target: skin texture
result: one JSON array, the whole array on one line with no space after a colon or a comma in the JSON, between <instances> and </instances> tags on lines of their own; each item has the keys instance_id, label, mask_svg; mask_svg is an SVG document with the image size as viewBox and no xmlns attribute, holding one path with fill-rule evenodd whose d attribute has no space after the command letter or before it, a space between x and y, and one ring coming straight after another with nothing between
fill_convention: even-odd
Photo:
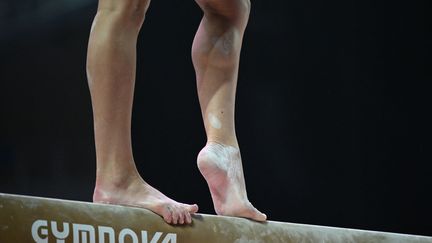
<instances>
[{"instance_id":1,"label":"skin texture","mask_svg":"<svg viewBox=\"0 0 432 243\"><path fill-rule=\"evenodd\" d=\"M198 155L197 163L201 173L207 181L212 197L216 214L243 217L259 221L266 221L266 216L253 207L247 197L240 152L235 132L234 115L235 98L239 65L240 53L244 31L246 27L250 10L250 2L238 0L196 0L204 14L194 40L192 50L192 59L196 73L198 94L205 127L207 136L207 144Z\"/></svg>"},{"instance_id":2,"label":"skin texture","mask_svg":"<svg viewBox=\"0 0 432 243\"><path fill-rule=\"evenodd\" d=\"M131 140L131 119L136 67L136 47L138 35L150 3L149 0L99 0L98 10L91 29L87 59L87 73L93 108L97 164L96 183L93 202L125 205L146 208L163 217L167 223L178 224L191 223L191 215L199 210L197 205L179 203L169 198L145 182L137 171L132 151ZM198 0L197 2L203 11L204 15L194 41L192 51L192 56L197 78L198 93L206 131L208 142L198 156L198 167L208 183L214 201L215 209L218 214L243 217L261 221L267 218L255 209L247 199L239 149L235 134L234 119L234 108L239 59L242 39L250 8L249 2L241 0ZM210 113L213 121L213 127L210 121Z\"/></svg>"},{"instance_id":3,"label":"skin texture","mask_svg":"<svg viewBox=\"0 0 432 243\"><path fill-rule=\"evenodd\" d=\"M139 0L100 0L98 10L92 28L89 42L87 66L88 79L93 108L97 163L96 185L93 198L94 202L133 206L146 208L162 216L166 222L174 224L191 223L191 215L199 210L197 205L188 205L176 202L149 185L140 176L136 168L132 153L131 138L131 118L136 66L136 45L138 33L144 20L145 12L150 2Z\"/></svg>"}]
</instances>

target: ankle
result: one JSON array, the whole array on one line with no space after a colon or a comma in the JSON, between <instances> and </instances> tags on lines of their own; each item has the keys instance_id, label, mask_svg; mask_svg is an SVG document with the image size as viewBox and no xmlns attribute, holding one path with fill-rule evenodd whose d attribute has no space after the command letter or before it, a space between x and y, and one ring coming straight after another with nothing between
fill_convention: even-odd
<instances>
[{"instance_id":1,"label":"ankle","mask_svg":"<svg viewBox=\"0 0 432 243\"><path fill-rule=\"evenodd\" d=\"M223 137L211 136L213 137L208 137L206 145L213 144L218 144L224 146L230 146L239 149L238 141L237 140L235 136L229 137Z\"/></svg>"},{"instance_id":2,"label":"ankle","mask_svg":"<svg viewBox=\"0 0 432 243\"><path fill-rule=\"evenodd\" d=\"M99 166L102 163L98 163L98 165L96 176L96 187L111 187L118 188L127 187L134 181L140 178L140 176L134 164L133 165L127 164L122 165L116 164L103 164L103 166Z\"/></svg>"},{"instance_id":3,"label":"ankle","mask_svg":"<svg viewBox=\"0 0 432 243\"><path fill-rule=\"evenodd\" d=\"M205 148L203 149L204 153L209 153L209 152L215 155L219 158L224 158L230 160L241 160L240 150L238 146L231 145L217 142L213 141L208 141Z\"/></svg>"}]
</instances>

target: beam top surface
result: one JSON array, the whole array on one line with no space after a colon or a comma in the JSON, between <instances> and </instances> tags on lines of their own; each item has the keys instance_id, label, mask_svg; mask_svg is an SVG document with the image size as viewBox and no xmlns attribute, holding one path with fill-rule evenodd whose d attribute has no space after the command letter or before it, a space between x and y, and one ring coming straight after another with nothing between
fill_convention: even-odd
<instances>
[{"instance_id":1,"label":"beam top surface","mask_svg":"<svg viewBox=\"0 0 432 243\"><path fill-rule=\"evenodd\" d=\"M432 237L370 231L269 221L262 223L240 218L200 214L193 215L193 224L186 226L175 226L165 223L162 218L148 210L139 208L55 199L5 194L0 194L0 242L55 242L60 239L69 242L144 242L155 243L159 242L216 243L232 243L307 242L381 242L432 243Z\"/></svg>"}]
</instances>

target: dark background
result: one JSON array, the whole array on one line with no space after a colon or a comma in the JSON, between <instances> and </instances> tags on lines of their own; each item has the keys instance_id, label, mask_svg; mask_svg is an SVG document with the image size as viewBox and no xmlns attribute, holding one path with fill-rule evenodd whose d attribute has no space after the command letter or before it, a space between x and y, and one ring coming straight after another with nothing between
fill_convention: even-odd
<instances>
[{"instance_id":1,"label":"dark background","mask_svg":"<svg viewBox=\"0 0 432 243\"><path fill-rule=\"evenodd\" d=\"M431 80L431 40L430 1L319 1L253 0L250 22L244 40L238 89L236 121L250 200L272 220L427 235L432 235L431 160L431 138L428 132L430 125L430 89L426 86ZM97 5L94 0L59 1L2 0L0 10L0 192L90 201L94 184L95 164L90 97L86 81L85 62L88 34ZM140 35L138 65L133 121L133 142L136 162L144 178L169 196L181 201L198 203L202 213L214 213L208 189L195 164L196 155L205 143L205 135L199 108L190 51L193 37L202 15L194 1L156 0L152 3Z\"/></svg>"}]
</instances>

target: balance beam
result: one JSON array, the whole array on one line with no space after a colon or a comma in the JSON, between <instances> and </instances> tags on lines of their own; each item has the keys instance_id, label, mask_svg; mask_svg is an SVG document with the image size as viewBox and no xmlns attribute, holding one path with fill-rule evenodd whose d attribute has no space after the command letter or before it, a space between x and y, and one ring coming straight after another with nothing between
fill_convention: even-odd
<instances>
[{"instance_id":1,"label":"balance beam","mask_svg":"<svg viewBox=\"0 0 432 243\"><path fill-rule=\"evenodd\" d=\"M130 207L35 197L6 194L0 194L0 242L5 243L47 242L102 243L124 242L161 243L216 243L233 243L314 242L393 242L417 243L424 242L432 243L432 237L399 234L349 229L268 221L264 224L245 219L229 217L200 214L193 215L193 224L186 226L173 226L164 222L162 218L148 210Z\"/></svg>"}]
</instances>

